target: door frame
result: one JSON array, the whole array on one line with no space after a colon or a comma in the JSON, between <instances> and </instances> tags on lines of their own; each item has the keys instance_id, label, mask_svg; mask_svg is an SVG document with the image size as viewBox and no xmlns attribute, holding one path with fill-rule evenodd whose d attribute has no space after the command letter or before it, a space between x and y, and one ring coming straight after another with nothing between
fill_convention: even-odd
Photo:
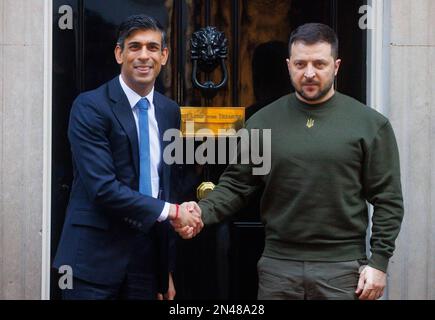
<instances>
[{"instance_id":1,"label":"door frame","mask_svg":"<svg viewBox=\"0 0 435 320\"><path fill-rule=\"evenodd\" d=\"M44 0L44 77L43 140L43 188L42 195L43 199L42 216L42 227L41 292L41 300L50 300L51 251L51 210L52 142L52 56L53 32L52 28L53 20L53 0ZM390 0L369 0L367 4L371 7L372 28L367 31L367 105L384 114L388 114L389 108L389 35L390 25L389 17L391 4Z\"/></svg>"},{"instance_id":2,"label":"door frame","mask_svg":"<svg viewBox=\"0 0 435 320\"><path fill-rule=\"evenodd\" d=\"M366 95L367 99L367 105L386 116L389 116L390 96L390 66L389 62L390 52L389 48L390 38L390 20L391 0L368 0L368 5L371 10L371 21L368 21L370 29L367 30L367 91ZM369 254L372 223L373 206L369 204L369 224L367 229L366 244L367 252ZM384 294L380 299L383 300L388 299L388 282Z\"/></svg>"},{"instance_id":3,"label":"door frame","mask_svg":"<svg viewBox=\"0 0 435 320\"><path fill-rule=\"evenodd\" d=\"M389 88L390 78L389 73L390 69L389 64L389 48L390 16L391 0L369 0L368 5L371 9L371 28L367 30L367 105L371 107L385 115L388 115L389 109Z\"/></svg>"}]
</instances>

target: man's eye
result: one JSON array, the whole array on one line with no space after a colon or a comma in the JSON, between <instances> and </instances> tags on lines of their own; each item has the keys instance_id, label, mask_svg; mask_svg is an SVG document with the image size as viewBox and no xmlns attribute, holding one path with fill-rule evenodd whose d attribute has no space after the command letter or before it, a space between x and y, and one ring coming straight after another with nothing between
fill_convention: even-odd
<instances>
[{"instance_id":1,"label":"man's eye","mask_svg":"<svg viewBox=\"0 0 435 320\"><path fill-rule=\"evenodd\" d=\"M130 45L129 48L131 50L139 50L140 48L140 46L135 44L134 45Z\"/></svg>"},{"instance_id":2,"label":"man's eye","mask_svg":"<svg viewBox=\"0 0 435 320\"><path fill-rule=\"evenodd\" d=\"M295 66L298 68L303 68L304 66L304 64L300 62L296 62L298 63L295 63Z\"/></svg>"},{"instance_id":3,"label":"man's eye","mask_svg":"<svg viewBox=\"0 0 435 320\"><path fill-rule=\"evenodd\" d=\"M152 52L156 52L160 50L161 49L157 46L150 46L149 45L148 50Z\"/></svg>"}]
</instances>

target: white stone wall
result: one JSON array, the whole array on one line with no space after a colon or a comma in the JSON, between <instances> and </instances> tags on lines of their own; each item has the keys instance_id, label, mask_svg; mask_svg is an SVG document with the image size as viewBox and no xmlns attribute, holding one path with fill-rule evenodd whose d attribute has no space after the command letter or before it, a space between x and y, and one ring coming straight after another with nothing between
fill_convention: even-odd
<instances>
[{"instance_id":1,"label":"white stone wall","mask_svg":"<svg viewBox=\"0 0 435 320\"><path fill-rule=\"evenodd\" d=\"M0 0L0 299L39 299L41 295L41 252L43 157L43 136L44 58L44 1L26 0Z\"/></svg>"},{"instance_id":2,"label":"white stone wall","mask_svg":"<svg viewBox=\"0 0 435 320\"><path fill-rule=\"evenodd\" d=\"M435 299L435 105L435 0L391 0L390 31L390 112L389 117L395 130L401 155L401 167L405 209L405 216L402 229L397 242L397 249L389 268L389 299Z\"/></svg>"}]
</instances>

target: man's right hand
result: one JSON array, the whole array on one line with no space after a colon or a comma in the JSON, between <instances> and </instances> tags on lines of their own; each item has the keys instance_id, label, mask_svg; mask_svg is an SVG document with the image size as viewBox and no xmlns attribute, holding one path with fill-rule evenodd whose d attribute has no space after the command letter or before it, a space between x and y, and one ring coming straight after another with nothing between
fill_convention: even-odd
<instances>
[{"instance_id":1,"label":"man's right hand","mask_svg":"<svg viewBox=\"0 0 435 320\"><path fill-rule=\"evenodd\" d=\"M197 235L200 232L204 225L201 219L201 210L196 202L190 201L192 202L185 202L179 206L179 211L178 216L179 217L175 218L176 214L176 205L171 205L169 214L170 222L174 228L177 233L184 239L190 239Z\"/></svg>"}]
</instances>

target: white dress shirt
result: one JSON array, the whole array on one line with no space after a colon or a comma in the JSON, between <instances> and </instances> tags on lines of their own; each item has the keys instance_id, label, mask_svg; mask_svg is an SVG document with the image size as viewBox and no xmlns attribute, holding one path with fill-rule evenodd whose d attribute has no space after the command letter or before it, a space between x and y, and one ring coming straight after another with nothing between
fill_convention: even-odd
<instances>
[{"instance_id":1,"label":"white dress shirt","mask_svg":"<svg viewBox=\"0 0 435 320\"><path fill-rule=\"evenodd\" d=\"M150 147L150 167L152 190L152 197L159 198L160 182L158 171L160 165L161 155L161 149L158 125L155 115L155 106L153 102L154 90L154 86L150 92L146 97L149 103L148 114L149 135ZM119 77L120 84L123 90L126 95L132 109L136 125L139 144L140 142L138 108L135 107L137 103L142 97L130 88L124 81L121 75ZM168 216L170 204L166 202L164 207L158 219L159 222L166 220Z\"/></svg>"}]
</instances>

